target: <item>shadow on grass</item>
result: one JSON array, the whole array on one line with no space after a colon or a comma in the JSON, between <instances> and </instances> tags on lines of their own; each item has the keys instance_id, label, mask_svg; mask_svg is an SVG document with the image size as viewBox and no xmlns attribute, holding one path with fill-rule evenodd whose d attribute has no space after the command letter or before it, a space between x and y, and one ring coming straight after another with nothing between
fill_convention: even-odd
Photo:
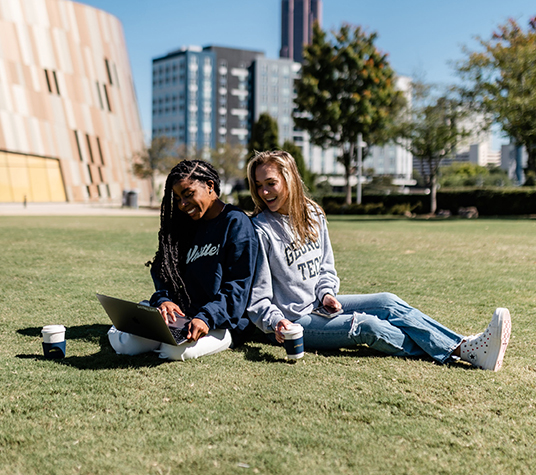
<instances>
[{"instance_id":1,"label":"shadow on grass","mask_svg":"<svg viewBox=\"0 0 536 475\"><path fill-rule=\"evenodd\" d=\"M42 354L16 355L17 358L39 360L53 361L59 364L85 370L126 369L126 368L155 367L167 362L168 360L160 359L156 353L148 353L137 356L117 355L110 345L108 339L107 333L111 325L94 324L92 325L82 325L67 328L66 332L67 348L67 356L62 359L48 360ZM84 356L69 356L69 340L82 340L95 343L100 346L100 350L96 353ZM17 330L17 333L26 336L37 337L41 335L41 327L32 327Z\"/></svg>"},{"instance_id":2,"label":"shadow on grass","mask_svg":"<svg viewBox=\"0 0 536 475\"><path fill-rule=\"evenodd\" d=\"M361 345L354 348L344 348L332 350L306 350L306 357L308 353L328 359L345 358L365 359L370 358L393 358L399 360L402 366L407 361L424 361L439 366L443 366L430 357L394 357L370 348L365 345ZM296 361L276 357L268 350L255 344L267 345L269 347L281 346L273 343L267 339L261 340L255 339L247 342L233 351L242 352L246 360L255 362L278 363L293 363ZM471 365L458 360L454 360L446 363L444 365L451 368L457 368L467 370L478 370Z\"/></svg>"}]
</instances>

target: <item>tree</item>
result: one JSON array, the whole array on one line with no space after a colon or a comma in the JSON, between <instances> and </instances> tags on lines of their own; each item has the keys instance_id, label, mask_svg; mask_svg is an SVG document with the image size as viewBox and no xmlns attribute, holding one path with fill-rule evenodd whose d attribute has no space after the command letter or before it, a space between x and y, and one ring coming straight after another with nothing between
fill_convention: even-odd
<instances>
[{"instance_id":1,"label":"tree","mask_svg":"<svg viewBox=\"0 0 536 475\"><path fill-rule=\"evenodd\" d=\"M499 167L493 166L484 167L473 163L465 162L460 163L454 163L447 167L441 167L439 180L441 185L447 187L482 186L502 186L511 185L511 181L508 177L507 172Z\"/></svg>"},{"instance_id":2,"label":"tree","mask_svg":"<svg viewBox=\"0 0 536 475\"><path fill-rule=\"evenodd\" d=\"M400 106L402 94L395 90L395 75L388 62L387 55L379 51L374 44L377 34L367 34L358 26L343 25L339 31L332 32L332 39L315 23L312 44L305 47L301 78L296 81L297 96L295 102L297 109L295 116L295 124L309 133L311 142L322 147L336 147L341 151L338 161L344 166L346 179L347 203L351 202L350 178L357 153L356 143L360 132L364 141L370 143L371 138L380 139L379 131L387 128L394 109Z\"/></svg>"},{"instance_id":3,"label":"tree","mask_svg":"<svg viewBox=\"0 0 536 475\"><path fill-rule=\"evenodd\" d=\"M171 169L177 162L175 140L167 136L158 136L153 138L149 147L145 146L140 152L135 154L133 158L133 171L134 175L141 179L150 179L151 186L150 201L151 207L155 196L156 188L155 183L156 173L167 175Z\"/></svg>"},{"instance_id":4,"label":"tree","mask_svg":"<svg viewBox=\"0 0 536 475\"><path fill-rule=\"evenodd\" d=\"M248 157L252 157L255 152L270 151L279 148L278 127L277 122L267 113L262 113L252 127L251 137L248 146Z\"/></svg>"},{"instance_id":5,"label":"tree","mask_svg":"<svg viewBox=\"0 0 536 475\"><path fill-rule=\"evenodd\" d=\"M462 124L466 114L466 110L458 99L445 94L434 97L430 86L420 83L413 83L413 99L399 119L397 129L398 143L407 149L413 156L421 161L421 173L423 177L427 177L428 185L431 190L431 214L435 213L437 206L437 180L439 167L442 159L453 155L460 139L468 135Z\"/></svg>"},{"instance_id":6,"label":"tree","mask_svg":"<svg viewBox=\"0 0 536 475\"><path fill-rule=\"evenodd\" d=\"M228 184L245 178L244 164L245 152L244 148L240 145L233 145L226 143L217 145L217 148L211 151L211 162L218 171L223 184Z\"/></svg>"},{"instance_id":7,"label":"tree","mask_svg":"<svg viewBox=\"0 0 536 475\"><path fill-rule=\"evenodd\" d=\"M466 49L467 59L458 65L458 71L462 79L466 81L463 91L466 99L470 101L473 108L478 108L487 114L488 121L498 123L507 134L512 137L516 144L525 147L528 153L527 174L529 178L536 174L536 16L530 20L527 30L523 31L516 21L511 19L498 27L489 40L478 38L483 51L470 52Z\"/></svg>"},{"instance_id":8,"label":"tree","mask_svg":"<svg viewBox=\"0 0 536 475\"><path fill-rule=\"evenodd\" d=\"M292 141L286 140L282 147L283 150L291 154L294 158L299 172L305 185L310 191L314 190L316 175L309 170L306 165L301 148Z\"/></svg>"}]
</instances>

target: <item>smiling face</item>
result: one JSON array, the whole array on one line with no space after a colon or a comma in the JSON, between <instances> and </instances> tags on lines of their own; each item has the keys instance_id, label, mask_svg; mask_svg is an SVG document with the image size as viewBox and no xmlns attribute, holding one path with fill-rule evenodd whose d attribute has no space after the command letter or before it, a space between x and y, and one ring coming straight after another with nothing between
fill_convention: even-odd
<instances>
[{"instance_id":1,"label":"smiling face","mask_svg":"<svg viewBox=\"0 0 536 475\"><path fill-rule=\"evenodd\" d=\"M277 165L271 162L257 166L255 173L255 180L256 190L259 197L266 205L269 210L273 212L277 212L281 214L288 214L289 210L288 202L289 194L287 185Z\"/></svg>"},{"instance_id":2,"label":"smiling face","mask_svg":"<svg viewBox=\"0 0 536 475\"><path fill-rule=\"evenodd\" d=\"M215 203L219 200L214 190L214 184L210 181L207 183L197 180L183 179L176 182L173 187L173 191L177 200L178 209L186 214L194 220L204 219L206 220L211 219L217 215L220 210L215 208Z\"/></svg>"}]
</instances>

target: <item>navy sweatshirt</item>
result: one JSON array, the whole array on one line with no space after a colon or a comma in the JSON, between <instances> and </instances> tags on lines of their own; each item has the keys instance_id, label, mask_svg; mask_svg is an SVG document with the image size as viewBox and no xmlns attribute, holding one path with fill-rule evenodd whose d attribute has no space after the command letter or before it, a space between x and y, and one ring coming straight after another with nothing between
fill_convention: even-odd
<instances>
[{"instance_id":1,"label":"navy sweatshirt","mask_svg":"<svg viewBox=\"0 0 536 475\"><path fill-rule=\"evenodd\" d=\"M243 330L249 323L245 310L247 306L254 273L258 247L258 240L249 217L237 207L227 204L223 210L216 218L209 220L200 220L196 234L188 251L182 277L191 300L190 308L182 309L188 317L202 319L211 330L217 328ZM165 301L171 301L170 293L163 282L152 273L156 291L150 299L150 305L158 307Z\"/></svg>"}]
</instances>

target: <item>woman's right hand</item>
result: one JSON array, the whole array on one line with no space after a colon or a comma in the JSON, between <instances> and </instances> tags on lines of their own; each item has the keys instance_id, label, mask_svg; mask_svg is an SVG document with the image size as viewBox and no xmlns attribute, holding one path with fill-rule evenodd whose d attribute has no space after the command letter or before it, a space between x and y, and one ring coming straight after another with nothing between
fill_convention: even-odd
<instances>
[{"instance_id":1,"label":"woman's right hand","mask_svg":"<svg viewBox=\"0 0 536 475\"><path fill-rule=\"evenodd\" d=\"M164 320L167 325L176 322L176 318L175 311L179 315L183 317L186 315L184 313L178 305L170 301L164 301L158 308Z\"/></svg>"},{"instance_id":2,"label":"woman's right hand","mask_svg":"<svg viewBox=\"0 0 536 475\"><path fill-rule=\"evenodd\" d=\"M283 343L285 339L283 334L280 332L283 330L288 330L290 325L293 323L286 319L282 319L276 326L275 333L276 339L279 343Z\"/></svg>"}]
</instances>

